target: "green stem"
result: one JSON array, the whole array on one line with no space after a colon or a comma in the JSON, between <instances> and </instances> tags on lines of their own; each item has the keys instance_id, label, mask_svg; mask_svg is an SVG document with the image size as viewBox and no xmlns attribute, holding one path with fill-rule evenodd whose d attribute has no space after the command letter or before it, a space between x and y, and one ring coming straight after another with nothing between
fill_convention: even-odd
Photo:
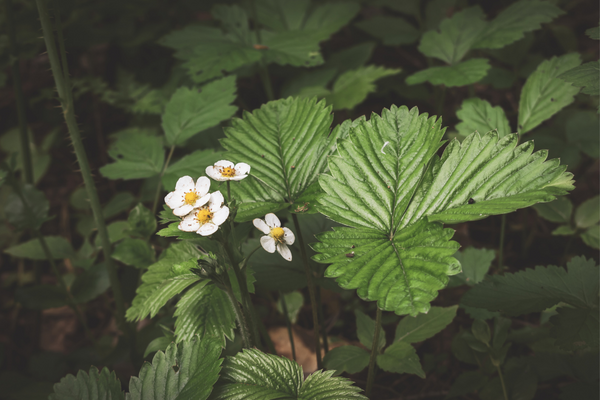
<instances>
[{"instance_id":1,"label":"green stem","mask_svg":"<svg viewBox=\"0 0 600 400\"><path fill-rule=\"evenodd\" d=\"M317 362L317 369L323 369L322 360L320 340L319 315L318 309L321 305L317 301L316 296L317 288L313 279L313 274L309 264L308 258L303 238L297 216L295 213L291 213L296 230L305 271L309 292L312 310L314 338L315 340L315 347Z\"/></svg>"},{"instance_id":2,"label":"green stem","mask_svg":"<svg viewBox=\"0 0 600 400\"><path fill-rule=\"evenodd\" d=\"M71 88L68 84L68 75L64 76L68 66L61 67L60 56L56 46L52 25L45 0L36 0L48 56L62 108L64 117L80 168L94 217L103 250L105 262L107 268L116 306L116 319L120 329L125 330L125 307L120 283L117 270L111 259L111 245L103 218L100 203L78 127L75 117ZM63 45L59 46L64 50Z\"/></svg>"},{"instance_id":3,"label":"green stem","mask_svg":"<svg viewBox=\"0 0 600 400\"><path fill-rule=\"evenodd\" d=\"M162 170L159 176L159 177L155 194L152 209L153 216L156 212L157 207L160 196L162 185L162 178L169 164L175 149L175 145L173 145L170 149L166 160Z\"/></svg>"},{"instance_id":4,"label":"green stem","mask_svg":"<svg viewBox=\"0 0 600 400\"><path fill-rule=\"evenodd\" d=\"M292 329L291 324L291 322L289 318L287 306L283 293L279 290L279 295L285 319L289 337L292 352L293 360L296 361L296 357L295 346Z\"/></svg>"},{"instance_id":5,"label":"green stem","mask_svg":"<svg viewBox=\"0 0 600 400\"><path fill-rule=\"evenodd\" d=\"M242 337L243 342L245 348L252 348L252 341L248 327L245 315L242 310L231 288L230 284L225 285L227 294L232 305L234 309Z\"/></svg>"},{"instance_id":6,"label":"green stem","mask_svg":"<svg viewBox=\"0 0 600 400\"><path fill-rule=\"evenodd\" d=\"M367 383L366 390L365 394L367 398L370 398L371 392L373 385L375 379L376 371L375 365L377 356L379 353L378 345L379 341L379 338L382 326L382 310L378 307L377 307L375 331L374 334L372 347L369 361Z\"/></svg>"},{"instance_id":7,"label":"green stem","mask_svg":"<svg viewBox=\"0 0 600 400\"><path fill-rule=\"evenodd\" d=\"M504 380L502 372L500 367L498 364L497 369L503 391L504 399L507 400L508 400L508 397Z\"/></svg>"},{"instance_id":8,"label":"green stem","mask_svg":"<svg viewBox=\"0 0 600 400\"><path fill-rule=\"evenodd\" d=\"M499 248L498 261L498 272L502 274L504 260L503 253L505 237L506 218L506 214L502 215L501 223L500 238Z\"/></svg>"},{"instance_id":9,"label":"green stem","mask_svg":"<svg viewBox=\"0 0 600 400\"><path fill-rule=\"evenodd\" d=\"M10 0L5 0L6 19L11 57L11 65L15 95L20 136L21 151L23 159L23 166L25 178L25 182L29 184L34 184L34 179L31 154L27 127L26 122L26 109L22 86L21 78L19 68L19 62L14 23L14 19L12 11L12 5Z\"/></svg>"},{"instance_id":10,"label":"green stem","mask_svg":"<svg viewBox=\"0 0 600 400\"><path fill-rule=\"evenodd\" d=\"M230 185L230 181L229 180L225 183L227 183L227 196L228 196L227 198L229 204L231 201ZM233 227L233 221L232 223L232 229Z\"/></svg>"}]
</instances>

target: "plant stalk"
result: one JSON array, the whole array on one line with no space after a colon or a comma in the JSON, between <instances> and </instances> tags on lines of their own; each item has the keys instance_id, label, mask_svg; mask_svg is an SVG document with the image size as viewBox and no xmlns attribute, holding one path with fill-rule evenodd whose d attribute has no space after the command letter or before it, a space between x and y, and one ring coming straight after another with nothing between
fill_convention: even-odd
<instances>
[{"instance_id":1,"label":"plant stalk","mask_svg":"<svg viewBox=\"0 0 600 400\"><path fill-rule=\"evenodd\" d=\"M329 352L329 348L327 334L327 328L326 328L324 319L322 303L320 290L319 292L318 289L316 293L317 302L320 306L318 309L319 315L318 313L320 328L321 328L321 332L323 343L323 351L325 355Z\"/></svg>"},{"instance_id":2,"label":"plant stalk","mask_svg":"<svg viewBox=\"0 0 600 400\"><path fill-rule=\"evenodd\" d=\"M173 145L170 149L166 160L162 170L159 176L159 177L156 190L152 208L152 214L154 215L156 212L157 207L160 196L161 189L162 185L162 178L164 175L169 164L175 149L175 145Z\"/></svg>"},{"instance_id":3,"label":"plant stalk","mask_svg":"<svg viewBox=\"0 0 600 400\"><path fill-rule=\"evenodd\" d=\"M315 339L315 347L317 362L317 369L323 369L322 360L320 338L319 318L318 317L319 314L318 309L321 303L317 303L316 295L317 289L316 285L313 279L313 274L309 264L308 256L306 250L299 222L296 214L292 212L292 216L300 246L300 249L303 261L309 292L312 310L314 339Z\"/></svg>"},{"instance_id":4,"label":"plant stalk","mask_svg":"<svg viewBox=\"0 0 600 400\"><path fill-rule=\"evenodd\" d=\"M57 49L54 34L49 12L47 7L46 0L36 0L49 60L63 111L64 117L80 168L100 238L111 285L116 306L116 319L121 330L125 331L125 307L120 283L116 266L112 263L111 253L112 249L105 223L103 218L97 191L94 183L86 153L82 141L75 117L72 93L68 78L67 65L61 66L61 58ZM59 47L64 50L64 44Z\"/></svg>"},{"instance_id":5,"label":"plant stalk","mask_svg":"<svg viewBox=\"0 0 600 400\"><path fill-rule=\"evenodd\" d=\"M504 261L503 258L503 253L505 237L506 219L506 214L503 214L501 220L500 241L499 245L498 264L498 272L502 274Z\"/></svg>"},{"instance_id":6,"label":"plant stalk","mask_svg":"<svg viewBox=\"0 0 600 400\"><path fill-rule=\"evenodd\" d=\"M285 319L289 337L291 348L293 359L295 361L296 361L296 357L295 346L292 329L291 322L289 318L287 306L284 296L281 290L280 289L279 294Z\"/></svg>"},{"instance_id":7,"label":"plant stalk","mask_svg":"<svg viewBox=\"0 0 600 400\"><path fill-rule=\"evenodd\" d=\"M376 367L375 365L377 356L379 353L378 345L379 343L379 336L381 331L382 325L382 310L378 307L377 307L374 336L373 341L369 362L368 371L367 384L365 394L367 398L370 398L371 393L375 378L376 372Z\"/></svg>"},{"instance_id":8,"label":"plant stalk","mask_svg":"<svg viewBox=\"0 0 600 400\"><path fill-rule=\"evenodd\" d=\"M508 396L507 394L506 387L501 369L499 365L498 364L497 368L501 384L503 391L504 399L507 400L508 400Z\"/></svg>"}]
</instances>

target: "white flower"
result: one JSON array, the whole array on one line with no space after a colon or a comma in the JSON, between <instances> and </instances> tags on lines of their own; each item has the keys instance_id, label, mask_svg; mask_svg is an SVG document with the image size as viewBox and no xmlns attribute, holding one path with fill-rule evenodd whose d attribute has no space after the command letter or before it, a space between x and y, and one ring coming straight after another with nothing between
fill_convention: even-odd
<instances>
[{"instance_id":1,"label":"white flower","mask_svg":"<svg viewBox=\"0 0 600 400\"><path fill-rule=\"evenodd\" d=\"M208 193L210 188L210 180L206 177L199 177L195 185L193 179L189 176L185 176L180 178L177 182L175 190L167 195L165 199L166 204L172 209L174 214L181 217L187 215L194 209L203 206L209 201L210 197Z\"/></svg>"},{"instance_id":2,"label":"white flower","mask_svg":"<svg viewBox=\"0 0 600 400\"><path fill-rule=\"evenodd\" d=\"M208 236L216 232L219 226L226 220L229 215L229 207L223 206L224 198L220 191L215 192L210 194L210 199L207 205L195 210L185 217L180 223L178 227L180 230L188 232L195 232L200 235L204 236Z\"/></svg>"},{"instance_id":3,"label":"white flower","mask_svg":"<svg viewBox=\"0 0 600 400\"><path fill-rule=\"evenodd\" d=\"M265 220L259 219L258 218L253 220L253 225L268 236L261 237L260 242L263 248L270 253L274 253L276 249L282 257L288 261L292 261L292 255L290 250L287 245L290 245L294 243L295 237L292 231L287 228L281 228L279 220L275 214L270 213L265 216Z\"/></svg>"},{"instance_id":4,"label":"white flower","mask_svg":"<svg viewBox=\"0 0 600 400\"><path fill-rule=\"evenodd\" d=\"M245 163L239 163L234 165L232 162L225 160L220 160L212 166L208 166L206 169L206 174L211 178L217 181L222 181L235 180L233 181L241 180L248 176L251 167Z\"/></svg>"}]
</instances>

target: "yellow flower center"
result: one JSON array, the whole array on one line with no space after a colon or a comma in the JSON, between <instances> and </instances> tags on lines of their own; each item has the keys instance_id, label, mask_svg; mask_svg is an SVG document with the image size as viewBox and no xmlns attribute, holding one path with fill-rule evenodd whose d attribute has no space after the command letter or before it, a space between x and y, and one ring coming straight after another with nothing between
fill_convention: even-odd
<instances>
[{"instance_id":1,"label":"yellow flower center","mask_svg":"<svg viewBox=\"0 0 600 400\"><path fill-rule=\"evenodd\" d=\"M213 214L208 208L204 208L199 210L196 217L199 222L203 224L207 223L208 222L212 220Z\"/></svg>"},{"instance_id":2,"label":"yellow flower center","mask_svg":"<svg viewBox=\"0 0 600 400\"><path fill-rule=\"evenodd\" d=\"M235 176L235 169L230 167L222 167L220 171L222 176L230 178Z\"/></svg>"},{"instance_id":3,"label":"yellow flower center","mask_svg":"<svg viewBox=\"0 0 600 400\"><path fill-rule=\"evenodd\" d=\"M280 227L276 227L271 229L270 236L274 238L276 240L280 242L284 241L283 240L284 234L285 233L283 229Z\"/></svg>"},{"instance_id":4,"label":"yellow flower center","mask_svg":"<svg viewBox=\"0 0 600 400\"><path fill-rule=\"evenodd\" d=\"M195 191L191 191L191 192L186 193L185 198L184 200L185 204L192 205L194 205L199 197Z\"/></svg>"}]
</instances>

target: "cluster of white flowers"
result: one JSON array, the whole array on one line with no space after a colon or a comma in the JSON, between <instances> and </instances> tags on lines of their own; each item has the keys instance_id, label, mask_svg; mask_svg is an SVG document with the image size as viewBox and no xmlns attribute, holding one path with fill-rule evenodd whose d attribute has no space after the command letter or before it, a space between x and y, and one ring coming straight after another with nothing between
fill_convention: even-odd
<instances>
[{"instance_id":1,"label":"cluster of white flowers","mask_svg":"<svg viewBox=\"0 0 600 400\"><path fill-rule=\"evenodd\" d=\"M172 209L174 214L182 218L178 228L183 231L196 233L203 236L208 236L216 232L221 224L229 217L229 208L224 205L224 198L220 191L209 193L210 187L210 180L205 176L198 178L195 184L191 176L184 176L177 181L175 191L169 193L165 198L165 203ZM243 163L234 164L224 159L211 166L207 167L206 174L217 181L238 180L244 179L250 173L250 165Z\"/></svg>"}]
</instances>

